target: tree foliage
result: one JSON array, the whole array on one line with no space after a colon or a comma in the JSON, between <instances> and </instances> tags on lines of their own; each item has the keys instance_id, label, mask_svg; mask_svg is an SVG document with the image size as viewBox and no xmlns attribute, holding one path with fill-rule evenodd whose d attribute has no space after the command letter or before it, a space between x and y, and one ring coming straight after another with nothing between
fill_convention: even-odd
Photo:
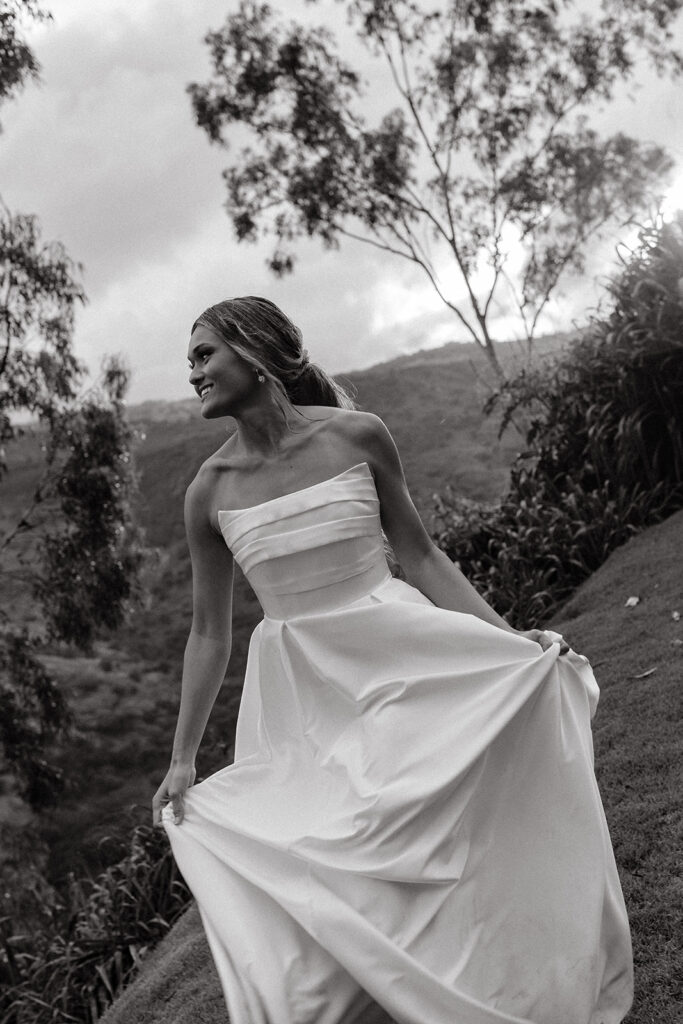
<instances>
[{"instance_id":1,"label":"tree foliage","mask_svg":"<svg viewBox=\"0 0 683 1024\"><path fill-rule=\"evenodd\" d=\"M621 271L605 285L611 308L606 315L594 314L583 337L572 347L570 356L551 367L526 368L491 395L485 410L502 409L501 433L521 409L528 419L525 453L516 460L543 490L546 501L559 500L578 478L588 490L625 486L631 494L640 489L659 494L664 512L671 512L683 504L683 258L683 210L670 220L658 217L640 227L637 245L620 253Z\"/></svg>"},{"instance_id":2,"label":"tree foliage","mask_svg":"<svg viewBox=\"0 0 683 1024\"><path fill-rule=\"evenodd\" d=\"M21 34L21 23L23 15L35 20L47 20L51 17L33 0L0 0L0 102L13 96L19 91L28 79L38 79L39 66L32 51Z\"/></svg>"},{"instance_id":3,"label":"tree foliage","mask_svg":"<svg viewBox=\"0 0 683 1024\"><path fill-rule=\"evenodd\" d=\"M70 720L69 709L58 687L51 678L37 656L27 630L6 630L0 638L0 748L18 780L20 794L34 808L49 805L63 786L63 772L45 759L45 748L63 733Z\"/></svg>"},{"instance_id":4,"label":"tree foliage","mask_svg":"<svg viewBox=\"0 0 683 1024\"><path fill-rule=\"evenodd\" d=\"M342 4L362 46L385 65L386 84L369 88L360 72L339 56L340 47L327 29L280 21L267 4L244 0L221 28L206 35L213 67L209 82L189 85L196 120L212 141L228 148L235 124L248 127L251 142L241 148L225 171L228 210L238 239L252 241L267 233L276 238L269 265L279 275L294 269L294 241L301 236L317 237L332 248L343 238L359 239L418 264L455 317L498 366L489 324L498 311L515 310L524 336L531 342L542 314L564 271L582 271L588 241L609 224L638 212L672 167L662 147L636 141L622 132L604 138L590 125L589 114L612 98L619 83L632 80L639 61L648 60L660 73L679 74L683 61L673 48L671 28L681 0L606 0L589 15L573 0L446 0L434 7L407 0L347 0ZM381 105L385 108L374 127L363 111ZM520 274L512 270L521 246L526 257Z\"/></svg>"},{"instance_id":5,"label":"tree foliage","mask_svg":"<svg viewBox=\"0 0 683 1024\"><path fill-rule=\"evenodd\" d=\"M12 421L11 412L27 411L51 424L76 396L79 382L86 369L73 354L72 343L75 307L86 300L77 276L80 268L70 259L61 243L43 243L38 220L34 215L14 214L0 200L0 442L12 441L20 432Z\"/></svg>"},{"instance_id":6,"label":"tree foliage","mask_svg":"<svg viewBox=\"0 0 683 1024\"><path fill-rule=\"evenodd\" d=\"M38 545L42 564L33 581L33 591L44 607L47 637L72 644L88 652L98 631L120 627L129 606L138 593L137 581L142 559L129 501L134 480L130 451L134 433L124 418L122 400L128 385L128 373L114 360L108 361L102 387L62 415L52 429L47 459L56 467L50 490L59 500L60 514L55 525L42 532Z\"/></svg>"},{"instance_id":7,"label":"tree foliage","mask_svg":"<svg viewBox=\"0 0 683 1024\"><path fill-rule=\"evenodd\" d=\"M79 393L86 367L76 358L73 348L74 315L85 298L79 279L80 267L71 260L60 242L44 243L36 216L12 212L0 199L0 446L18 441L27 429L18 425L17 414L30 415L45 458L43 471L28 505L0 536L0 585L22 580L42 607L43 632L29 631L8 606L0 608L0 751L17 778L20 792L34 808L52 802L63 780L45 756L49 746L70 724L69 708L40 659L40 644L54 639L90 651L97 632L120 624L137 595L141 550L129 507L135 484L130 452L134 434L126 421L123 401L129 374L116 356L105 361L99 383L84 394ZM0 4L0 99L11 96L38 71L38 64L20 32L21 15L42 19L49 17L31 0ZM0 483L8 465L0 456Z\"/></svg>"}]
</instances>

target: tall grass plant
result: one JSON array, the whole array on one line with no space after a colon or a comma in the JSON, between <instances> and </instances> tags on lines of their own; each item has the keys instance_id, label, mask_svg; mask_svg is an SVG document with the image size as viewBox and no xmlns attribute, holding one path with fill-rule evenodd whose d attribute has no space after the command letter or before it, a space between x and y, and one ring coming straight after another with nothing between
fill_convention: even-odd
<instances>
[{"instance_id":1,"label":"tall grass plant","mask_svg":"<svg viewBox=\"0 0 683 1024\"><path fill-rule=\"evenodd\" d=\"M163 831L140 825L132 834L129 851L123 859L93 879L77 879L72 876L63 895L43 903L43 925L40 932L26 930L25 923L6 915L0 919L0 1024L94 1024L123 989L150 950L171 927L189 903L190 895L177 869Z\"/></svg>"}]
</instances>

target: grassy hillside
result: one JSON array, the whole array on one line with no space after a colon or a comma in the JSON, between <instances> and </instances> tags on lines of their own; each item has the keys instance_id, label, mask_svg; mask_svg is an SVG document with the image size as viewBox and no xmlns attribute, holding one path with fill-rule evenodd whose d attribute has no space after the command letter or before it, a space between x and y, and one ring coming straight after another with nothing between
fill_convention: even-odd
<instances>
[{"instance_id":1,"label":"grassy hillside","mask_svg":"<svg viewBox=\"0 0 683 1024\"><path fill-rule=\"evenodd\" d=\"M148 599L124 628L99 642L93 659L56 648L49 649L44 661L60 680L77 713L77 732L67 746L53 755L64 767L70 785L56 812L41 819L41 829L50 846L50 875L57 881L69 870L97 867L117 856L117 843L100 844L105 837L123 835L135 823L148 820L150 798L166 770L174 724L184 648L191 619L191 570L183 527L183 496L201 461L220 446L231 427L230 420L203 421L197 398L175 403L149 402L129 409L129 417L142 434L135 456L141 482L136 515L145 532L150 558ZM423 517L428 521L433 493L449 483L468 498L496 499L505 488L509 464L520 442L513 431L497 442L495 419L485 419L480 411L490 388L485 383L486 366L474 345L450 345L394 360L347 376L361 407L379 413L394 434L403 459L409 485ZM232 734L249 637L261 614L257 601L238 572L235 597L234 642L227 682L220 695L202 748L199 771L206 776L231 757ZM29 435L8 449L9 472L1 483L0 532L29 502L41 468L39 439ZM39 610L19 580L6 586L2 603L18 620L39 626ZM539 352L556 353L565 340L557 336L540 345ZM512 345L503 354L508 363L519 357ZM50 507L40 513L49 522Z\"/></svg>"},{"instance_id":2,"label":"grassy hillside","mask_svg":"<svg viewBox=\"0 0 683 1024\"><path fill-rule=\"evenodd\" d=\"M681 851L683 847L683 811L677 795L680 783L679 767L683 748L681 733L681 670L683 666L683 623L672 614L683 609L683 590L675 554L683 548L683 516L683 511L626 543L577 592L551 625L590 658L602 691L594 726L596 768L632 926L636 969L636 999L628 1024L677 1024L683 1017L683 947ZM105 1015L101 1024L227 1024L227 1014L195 909L186 914L144 966L141 975ZM641 598L636 607L625 607L629 596Z\"/></svg>"}]
</instances>

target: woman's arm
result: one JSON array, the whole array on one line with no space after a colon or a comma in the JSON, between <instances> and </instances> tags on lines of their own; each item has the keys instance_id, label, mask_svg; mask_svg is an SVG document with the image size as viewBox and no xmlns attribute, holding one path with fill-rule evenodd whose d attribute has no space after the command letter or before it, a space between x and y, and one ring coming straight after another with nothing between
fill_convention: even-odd
<instances>
[{"instance_id":1,"label":"woman's arm","mask_svg":"<svg viewBox=\"0 0 683 1024\"><path fill-rule=\"evenodd\" d=\"M437 547L429 536L410 497L396 446L387 428L378 417L370 416L367 420L365 446L369 452L379 498L383 529L409 582L422 592L436 605L442 608L471 614L510 632L519 633L489 605L453 562ZM537 640L544 649L552 642L538 629L522 634Z\"/></svg>"},{"instance_id":2,"label":"woman's arm","mask_svg":"<svg viewBox=\"0 0 683 1024\"><path fill-rule=\"evenodd\" d=\"M186 492L184 511L186 531L192 564L193 594L193 615L191 628L184 654L180 704L170 768L153 800L153 821L159 825L163 803L172 802L176 823L183 819L183 793L194 782L195 774L194 760L212 708L225 675L231 650L233 565L232 555L224 541L213 529L209 516L211 490L208 475L201 470Z\"/></svg>"}]
</instances>

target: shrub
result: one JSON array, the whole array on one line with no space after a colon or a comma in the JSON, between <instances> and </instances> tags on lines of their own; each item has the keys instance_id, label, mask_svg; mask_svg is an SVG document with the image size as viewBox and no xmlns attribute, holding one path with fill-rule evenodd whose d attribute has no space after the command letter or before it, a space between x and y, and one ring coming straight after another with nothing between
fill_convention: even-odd
<instances>
[{"instance_id":1,"label":"shrub","mask_svg":"<svg viewBox=\"0 0 683 1024\"><path fill-rule=\"evenodd\" d=\"M512 624L519 628L530 628L543 622L606 558L610 552L640 528L659 517L658 492L636 491L630 494L624 487L610 495L605 487L586 492L579 482L572 482L560 503L550 502L533 489L533 481L522 471L501 503L493 506L481 506L456 497L450 489L437 498L432 533L437 543L458 565L489 603Z\"/></svg>"},{"instance_id":2,"label":"shrub","mask_svg":"<svg viewBox=\"0 0 683 1024\"><path fill-rule=\"evenodd\" d=\"M94 1024L127 983L147 953L171 927L190 901L189 893L176 868L164 832L140 825L133 833L128 856L93 880L70 880L65 894L50 910L50 922L41 935L23 935L7 917L0 920L0 1018L4 1024L54 1024L72 1021L78 1024Z\"/></svg>"},{"instance_id":3,"label":"shrub","mask_svg":"<svg viewBox=\"0 0 683 1024\"><path fill-rule=\"evenodd\" d=\"M525 369L504 384L488 399L486 413L502 408L501 433L519 412L526 419L526 449L513 464L508 492L497 506L479 506L456 499L450 491L436 498L433 536L493 605L515 625L529 627L539 623L620 544L636 531L683 505L683 211L669 224L660 219L640 229L638 242L619 275L607 284L613 308L605 317L594 316L585 332L565 357L554 363Z\"/></svg>"}]
</instances>

